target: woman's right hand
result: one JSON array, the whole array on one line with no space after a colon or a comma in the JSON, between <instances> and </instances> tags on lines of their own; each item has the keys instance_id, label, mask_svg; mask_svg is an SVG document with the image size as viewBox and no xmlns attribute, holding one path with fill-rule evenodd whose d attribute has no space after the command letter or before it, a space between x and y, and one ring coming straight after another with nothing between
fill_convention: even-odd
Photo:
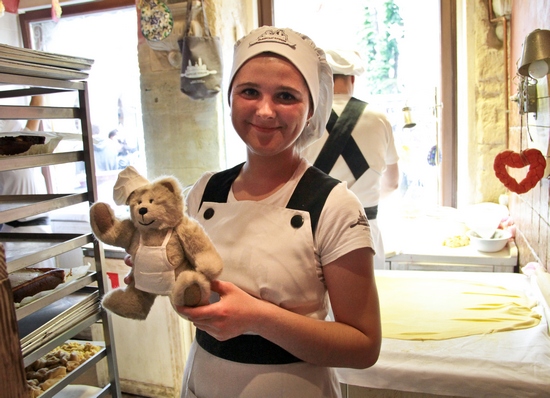
<instances>
[{"instance_id":1,"label":"woman's right hand","mask_svg":"<svg viewBox=\"0 0 550 398\"><path fill-rule=\"evenodd\" d=\"M134 264L133 263L132 258L130 254L126 254L124 258L124 262L127 266L132 267L133 267ZM133 281L133 275L131 270L124 278L124 282L127 286L128 285Z\"/></svg>"}]
</instances>

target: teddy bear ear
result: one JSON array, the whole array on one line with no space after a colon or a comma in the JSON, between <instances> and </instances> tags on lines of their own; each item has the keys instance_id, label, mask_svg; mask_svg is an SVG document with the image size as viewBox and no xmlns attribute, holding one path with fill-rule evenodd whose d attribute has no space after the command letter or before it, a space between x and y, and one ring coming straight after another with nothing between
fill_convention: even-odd
<instances>
[{"instance_id":1,"label":"teddy bear ear","mask_svg":"<svg viewBox=\"0 0 550 398\"><path fill-rule=\"evenodd\" d=\"M156 182L158 183L165 187L176 195L180 197L182 193L182 189L181 185L178 180L172 177L166 177Z\"/></svg>"}]
</instances>

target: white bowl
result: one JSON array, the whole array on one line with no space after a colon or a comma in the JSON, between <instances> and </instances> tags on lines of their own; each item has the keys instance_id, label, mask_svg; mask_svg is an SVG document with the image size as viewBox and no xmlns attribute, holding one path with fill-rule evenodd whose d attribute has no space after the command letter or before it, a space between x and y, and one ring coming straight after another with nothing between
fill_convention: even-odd
<instances>
[{"instance_id":1,"label":"white bowl","mask_svg":"<svg viewBox=\"0 0 550 398\"><path fill-rule=\"evenodd\" d=\"M484 202L469 206L464 209L464 222L468 228L476 232L479 237L488 239L492 236L502 220L509 214L508 210L505 206L489 202Z\"/></svg>"},{"instance_id":2,"label":"white bowl","mask_svg":"<svg viewBox=\"0 0 550 398\"><path fill-rule=\"evenodd\" d=\"M494 233L491 238L481 238L477 233L472 230L468 231L467 235L470 239L470 243L479 251L484 252L497 252L503 249L506 245L508 241L511 237L511 233L503 230L497 229Z\"/></svg>"}]
</instances>

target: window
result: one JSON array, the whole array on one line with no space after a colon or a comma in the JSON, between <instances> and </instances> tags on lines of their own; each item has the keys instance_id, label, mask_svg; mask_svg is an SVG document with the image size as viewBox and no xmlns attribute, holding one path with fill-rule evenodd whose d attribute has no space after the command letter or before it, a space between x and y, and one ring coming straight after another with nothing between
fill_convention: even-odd
<instances>
[{"instance_id":1,"label":"window","mask_svg":"<svg viewBox=\"0 0 550 398\"><path fill-rule=\"evenodd\" d=\"M145 160L140 93L140 75L137 56L137 25L135 5L106 10L85 9L86 3L75 7L77 12L69 6L63 8L63 16L57 23L48 18L41 18L42 11L26 13L22 23L26 46L37 50L80 57L94 60L88 79L90 109L99 200L110 203L115 208L112 197L112 189L120 170L129 165L133 165L145 174ZM55 167L52 176L53 192L66 192L84 185L83 176L78 170L66 170L75 165L60 165ZM67 132L79 132L81 127L70 121L63 123L56 121L45 121L44 127L52 131ZM62 94L53 95L47 98L59 105L71 106L78 99L71 93L66 96Z\"/></svg>"}]
</instances>

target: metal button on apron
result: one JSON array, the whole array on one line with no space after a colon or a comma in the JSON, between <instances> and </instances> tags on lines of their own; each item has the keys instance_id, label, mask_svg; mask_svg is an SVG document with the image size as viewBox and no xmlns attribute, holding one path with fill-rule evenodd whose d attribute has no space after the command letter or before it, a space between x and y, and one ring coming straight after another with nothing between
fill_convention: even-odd
<instances>
[{"instance_id":1,"label":"metal button on apron","mask_svg":"<svg viewBox=\"0 0 550 398\"><path fill-rule=\"evenodd\" d=\"M302 216L300 215L296 215L291 218L291 222L290 222L293 228L294 227L296 229L300 228L304 223L304 220Z\"/></svg>"},{"instance_id":2,"label":"metal button on apron","mask_svg":"<svg viewBox=\"0 0 550 398\"><path fill-rule=\"evenodd\" d=\"M207 220L211 219L213 216L215 212L214 213L214 209L210 208L209 208L207 209L206 209L203 215L203 217Z\"/></svg>"}]
</instances>

